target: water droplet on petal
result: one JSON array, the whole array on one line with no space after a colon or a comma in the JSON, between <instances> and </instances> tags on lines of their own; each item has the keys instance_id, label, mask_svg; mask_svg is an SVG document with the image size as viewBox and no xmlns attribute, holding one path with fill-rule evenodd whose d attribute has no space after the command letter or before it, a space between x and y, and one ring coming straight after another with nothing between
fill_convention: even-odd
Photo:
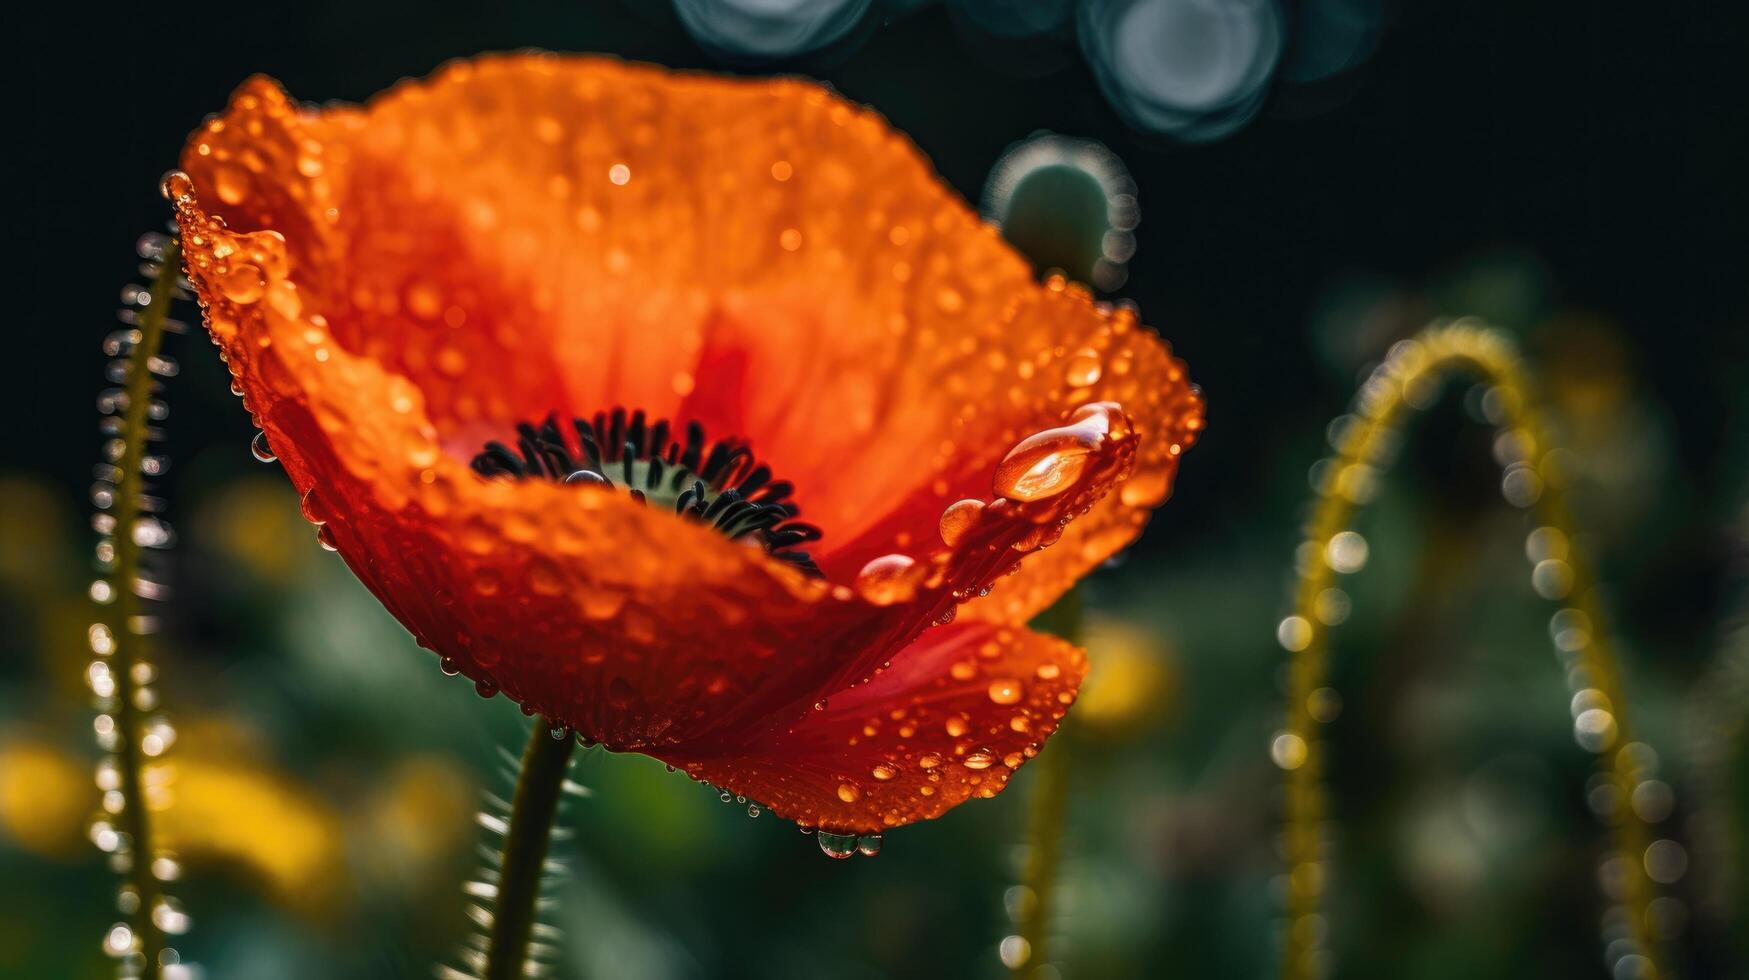
<instances>
[{"instance_id":1,"label":"water droplet on petal","mask_svg":"<svg viewBox=\"0 0 1749 980\"><path fill-rule=\"evenodd\" d=\"M837 795L844 803L856 803L860 798L860 789L852 783L848 782L841 782L837 789Z\"/></svg>"},{"instance_id":2,"label":"water droplet on petal","mask_svg":"<svg viewBox=\"0 0 1749 980\"><path fill-rule=\"evenodd\" d=\"M1102 376L1103 366L1099 353L1091 348L1082 348L1069 358L1064 375L1068 384L1073 387L1083 387L1095 384Z\"/></svg>"},{"instance_id":3,"label":"water droplet on petal","mask_svg":"<svg viewBox=\"0 0 1749 980\"><path fill-rule=\"evenodd\" d=\"M1000 705L1011 705L1020 701L1023 693L1023 687L1020 681L1012 678L998 678L989 685L987 693L991 701Z\"/></svg>"},{"instance_id":4,"label":"water droplet on petal","mask_svg":"<svg viewBox=\"0 0 1749 980\"><path fill-rule=\"evenodd\" d=\"M967 769L978 770L989 769L996 762L996 757L985 749L969 753L961 762Z\"/></svg>"},{"instance_id":5,"label":"water droplet on petal","mask_svg":"<svg viewBox=\"0 0 1749 980\"><path fill-rule=\"evenodd\" d=\"M983 501L975 499L964 499L954 503L945 509L940 519L938 530L944 543L951 547L957 544L960 539L977 521L985 506Z\"/></svg>"},{"instance_id":6,"label":"water droplet on petal","mask_svg":"<svg viewBox=\"0 0 1749 980\"><path fill-rule=\"evenodd\" d=\"M897 768L887 763L881 763L873 767L872 774L875 779L879 781L888 781L894 778L898 773Z\"/></svg>"},{"instance_id":7,"label":"water droplet on petal","mask_svg":"<svg viewBox=\"0 0 1749 980\"><path fill-rule=\"evenodd\" d=\"M870 560L858 574L855 581L856 591L869 603L880 606L884 606L907 601L915 595L918 575L914 572L917 566L916 560L904 554L890 554Z\"/></svg>"},{"instance_id":8,"label":"water droplet on petal","mask_svg":"<svg viewBox=\"0 0 1749 980\"><path fill-rule=\"evenodd\" d=\"M247 262L234 265L226 272L214 275L214 280L219 292L227 299L235 303L246 305L257 302L266 292L266 282L261 269Z\"/></svg>"},{"instance_id":9,"label":"water droplet on petal","mask_svg":"<svg viewBox=\"0 0 1749 980\"><path fill-rule=\"evenodd\" d=\"M171 170L165 174L161 181L160 188L161 193L166 200L176 203L192 197L193 193L192 179L185 173L179 170Z\"/></svg>"}]
</instances>

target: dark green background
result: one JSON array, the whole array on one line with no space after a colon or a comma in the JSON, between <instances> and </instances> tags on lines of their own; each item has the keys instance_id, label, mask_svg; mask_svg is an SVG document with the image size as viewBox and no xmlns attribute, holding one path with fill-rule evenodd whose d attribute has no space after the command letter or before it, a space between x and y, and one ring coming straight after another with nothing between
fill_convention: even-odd
<instances>
[{"instance_id":1,"label":"dark green background","mask_svg":"<svg viewBox=\"0 0 1749 980\"><path fill-rule=\"evenodd\" d=\"M1745 661L1741 622L1749 410L1749 16L1734 4L1393 3L1380 49L1360 71L1315 91L1280 91L1250 128L1218 145L1186 149L1127 131L1101 97L1072 41L1009 49L965 34L939 6L866 28L822 55L774 67L820 78L884 113L973 201L1002 149L1039 128L1104 140L1134 172L1143 216L1125 295L1169 338L1209 397L1210 431L1132 559L1089 586L1094 609L1153 629L1169 647L1178 693L1141 736L1125 744L1078 746L1066 976L1258 977L1269 969L1274 771L1263 752L1278 709L1273 642L1310 466L1362 368L1402 331L1432 313L1484 313L1518 334L1545 373L1615 394L1610 415L1583 417L1588 401L1555 406L1608 476L1574 490L1620 616L1646 736L1660 747L1680 798L1677 825L1702 804L1686 794L1684 731L1722 663ZM1568 735L1561 687L1518 545L1522 522L1499 501L1484 434L1450 401L1417 427L1419 439L1363 529L1374 543L1337 675L1350 707L1334 731L1343 848L1332 926L1342 977L1601 977L1592 868L1597 837L1581 796L1587 765ZM82 496L98 443L91 404L117 289L133 275L132 239L166 217L155 187L189 131L250 72L271 73L299 98L356 100L455 56L524 47L603 52L680 67L713 67L659 3L354 3L89 6L50 2L8 12L10 367L0 474L34 480L65 495L66 560L42 558L44 588L82 588ZM576 806L580 880L564 906L573 975L878 976L991 974L1026 788L890 837L879 859L833 864L776 820L748 821L647 761L593 756L581 771L598 795ZM333 795L414 748L449 751L490 784L493 746L519 740L517 713L440 677L335 562L318 562L298 590L250 591L195 539L186 546L165 698L179 714L204 697L267 732L274 764ZM365 898L338 924L288 917L237 876L196 868L183 893L197 924L184 948L218 977L426 976L463 924L453 888L417 901ZM95 858L62 864L11 850L0 836L0 974L94 976L109 884ZM237 480L263 476L245 451L250 431L204 341L176 340L186 371L172 389L173 516L183 518ZM81 641L45 642L39 599L27 591L5 595L0 720L62 735L72 751L89 752L85 706L45 680ZM1739 899L1710 919L1698 903L1681 952L1693 977L1742 977L1744 782L1740 743L1734 769L1738 865L1694 873L1736 880ZM1480 873L1460 888L1424 872L1407 841L1467 806L1508 814L1522 832L1477 848ZM327 664L372 661L377 683L313 676L295 620L313 613L360 625L329 632Z\"/></svg>"}]
</instances>

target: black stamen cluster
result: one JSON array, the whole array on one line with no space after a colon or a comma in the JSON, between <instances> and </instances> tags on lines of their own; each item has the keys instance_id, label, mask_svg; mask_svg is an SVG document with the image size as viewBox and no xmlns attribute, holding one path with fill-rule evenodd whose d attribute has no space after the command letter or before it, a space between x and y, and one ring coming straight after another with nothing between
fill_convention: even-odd
<instances>
[{"instance_id":1,"label":"black stamen cluster","mask_svg":"<svg viewBox=\"0 0 1749 980\"><path fill-rule=\"evenodd\" d=\"M611 412L598 412L592 419L574 418L566 427L554 413L538 426L519 422L516 447L493 440L470 462L481 476L623 485L637 501L646 503L650 494L676 495L675 512L709 524L735 540L754 535L772 556L816 575L820 573L809 555L795 546L821 539L819 527L794 520L800 509L789 499L794 487L787 481L772 479L771 469L757 461L746 442L730 438L707 443L702 425L687 423L683 437L676 438L669 420L648 421L644 412L616 408ZM648 464L640 477L633 468L636 463Z\"/></svg>"}]
</instances>

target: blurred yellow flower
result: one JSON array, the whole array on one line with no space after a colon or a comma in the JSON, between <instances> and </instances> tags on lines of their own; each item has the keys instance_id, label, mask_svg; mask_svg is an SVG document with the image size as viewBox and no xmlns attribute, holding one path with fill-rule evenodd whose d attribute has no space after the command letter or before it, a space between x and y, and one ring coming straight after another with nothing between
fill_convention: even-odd
<instances>
[{"instance_id":1,"label":"blurred yellow flower","mask_svg":"<svg viewBox=\"0 0 1749 980\"><path fill-rule=\"evenodd\" d=\"M96 790L88 772L75 757L47 742L25 736L0 736L0 829L24 850L55 858L82 857L87 853L83 837L84 823L97 802Z\"/></svg>"},{"instance_id":2,"label":"blurred yellow flower","mask_svg":"<svg viewBox=\"0 0 1749 980\"><path fill-rule=\"evenodd\" d=\"M200 548L212 550L245 572L268 584L283 584L300 572L312 555L308 545L309 529L299 513L296 496L279 480L262 477L245 477L225 484L191 514L191 531Z\"/></svg>"},{"instance_id":3,"label":"blurred yellow flower","mask_svg":"<svg viewBox=\"0 0 1749 980\"><path fill-rule=\"evenodd\" d=\"M392 883L408 894L449 882L456 858L466 852L474 837L473 814L477 805L478 789L453 761L437 755L420 755L399 761L362 811L363 837L370 842L363 854L373 876Z\"/></svg>"},{"instance_id":4,"label":"blurred yellow flower","mask_svg":"<svg viewBox=\"0 0 1749 980\"><path fill-rule=\"evenodd\" d=\"M1171 709L1177 688L1172 650L1156 631L1128 621L1109 617L1089 616L1082 635L1091 666L1076 707L1077 731L1093 736L1120 740L1164 719Z\"/></svg>"},{"instance_id":5,"label":"blurred yellow flower","mask_svg":"<svg viewBox=\"0 0 1749 980\"><path fill-rule=\"evenodd\" d=\"M331 805L289 777L232 748L211 752L215 732L234 728L210 723L185 728L174 754L146 769L148 801L161 845L185 861L241 867L262 883L286 906L313 917L329 916L345 881L341 821ZM86 761L48 742L27 737L0 738L0 828L23 849L48 857L82 857L84 831L99 808L99 795Z\"/></svg>"}]
</instances>

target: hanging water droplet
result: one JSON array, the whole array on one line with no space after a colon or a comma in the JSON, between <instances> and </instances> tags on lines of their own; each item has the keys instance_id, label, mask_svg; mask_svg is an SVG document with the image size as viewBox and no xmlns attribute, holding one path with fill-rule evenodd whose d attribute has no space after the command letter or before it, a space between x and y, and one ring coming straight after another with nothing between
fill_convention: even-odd
<instances>
[{"instance_id":1,"label":"hanging water droplet","mask_svg":"<svg viewBox=\"0 0 1749 980\"><path fill-rule=\"evenodd\" d=\"M324 503L318 495L316 490L312 488L304 493L301 499L300 506L301 513L308 522L318 525L325 524L329 518Z\"/></svg>"},{"instance_id":2,"label":"hanging water droplet","mask_svg":"<svg viewBox=\"0 0 1749 980\"><path fill-rule=\"evenodd\" d=\"M724 791L719 796L720 803L727 804L732 802L733 797L731 793Z\"/></svg>"},{"instance_id":3,"label":"hanging water droplet","mask_svg":"<svg viewBox=\"0 0 1749 980\"><path fill-rule=\"evenodd\" d=\"M572 730L569 724L559 723L551 726L548 732L554 740L561 741L571 738Z\"/></svg>"},{"instance_id":4,"label":"hanging water droplet","mask_svg":"<svg viewBox=\"0 0 1749 980\"><path fill-rule=\"evenodd\" d=\"M838 834L820 830L816 835L820 849L827 856L836 859L847 859L857 852L858 846L858 837L854 834Z\"/></svg>"},{"instance_id":5,"label":"hanging water droplet","mask_svg":"<svg viewBox=\"0 0 1749 980\"><path fill-rule=\"evenodd\" d=\"M494 697L500 690L495 681L488 677L483 677L476 681L475 686L477 692L481 697L489 699Z\"/></svg>"},{"instance_id":6,"label":"hanging water droplet","mask_svg":"<svg viewBox=\"0 0 1749 980\"><path fill-rule=\"evenodd\" d=\"M454 676L460 673L459 665L456 660L451 657L446 656L440 658L440 671L447 676Z\"/></svg>"},{"instance_id":7,"label":"hanging water droplet","mask_svg":"<svg viewBox=\"0 0 1749 980\"><path fill-rule=\"evenodd\" d=\"M272 450L265 431L258 431L252 440L250 448L253 456L258 462L269 463L275 462L277 458Z\"/></svg>"},{"instance_id":8,"label":"hanging water droplet","mask_svg":"<svg viewBox=\"0 0 1749 980\"><path fill-rule=\"evenodd\" d=\"M880 851L883 842L882 835L878 833L861 835L857 842L857 849L860 854L870 857L877 855Z\"/></svg>"},{"instance_id":9,"label":"hanging water droplet","mask_svg":"<svg viewBox=\"0 0 1749 980\"><path fill-rule=\"evenodd\" d=\"M754 818L759 817L762 811L759 805L755 804L749 804L747 810L749 817Z\"/></svg>"},{"instance_id":10,"label":"hanging water droplet","mask_svg":"<svg viewBox=\"0 0 1749 980\"><path fill-rule=\"evenodd\" d=\"M179 170L171 170L165 174L160 183L160 190L163 197L173 203L177 203L192 196L192 181L187 174Z\"/></svg>"},{"instance_id":11,"label":"hanging water droplet","mask_svg":"<svg viewBox=\"0 0 1749 980\"><path fill-rule=\"evenodd\" d=\"M319 544L325 551L334 552L338 550L331 526L323 524L316 528L316 537Z\"/></svg>"}]
</instances>

